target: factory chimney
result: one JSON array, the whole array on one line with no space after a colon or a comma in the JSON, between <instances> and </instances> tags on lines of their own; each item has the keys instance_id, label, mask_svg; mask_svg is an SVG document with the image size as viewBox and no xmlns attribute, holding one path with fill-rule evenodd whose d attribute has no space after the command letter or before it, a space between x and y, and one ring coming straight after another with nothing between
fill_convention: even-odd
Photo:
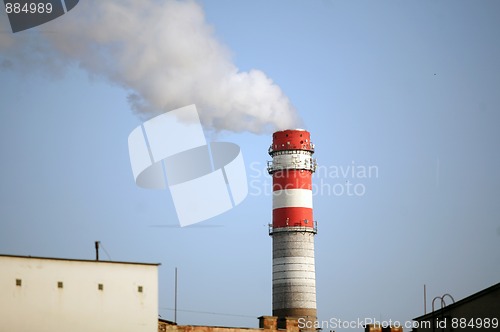
<instances>
[{"instance_id":1,"label":"factory chimney","mask_svg":"<svg viewBox=\"0 0 500 332\"><path fill-rule=\"evenodd\" d=\"M285 328L286 317L294 317L299 319L299 326L302 331L315 330L314 325L317 319L315 273L314 244L314 237L317 232L317 225L313 218L312 199L312 174L316 168L316 161L312 157L314 146L310 140L310 132L300 129L275 131L269 151L272 161L268 162L268 172L273 178L273 220L269 227L269 233L273 241L273 316L278 316L278 328Z\"/></svg>"}]
</instances>

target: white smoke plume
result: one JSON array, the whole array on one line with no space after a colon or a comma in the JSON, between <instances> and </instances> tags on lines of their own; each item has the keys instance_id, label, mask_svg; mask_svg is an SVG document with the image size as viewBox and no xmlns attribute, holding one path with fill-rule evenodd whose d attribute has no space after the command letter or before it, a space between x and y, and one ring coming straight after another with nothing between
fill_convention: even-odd
<instances>
[{"instance_id":1,"label":"white smoke plume","mask_svg":"<svg viewBox=\"0 0 500 332\"><path fill-rule=\"evenodd\" d=\"M260 133L300 126L298 114L280 88L260 70L241 71L233 64L228 50L216 39L213 29L205 20L203 9L194 1L85 0L80 2L73 10L55 20L41 26L34 32L30 30L13 34L6 33L9 29L6 14L2 19L0 38L0 69L24 70L33 64L46 68L63 68L68 64L76 63L91 74L106 78L130 91L129 100L132 108L147 118L163 112L191 104L197 105L203 125L216 131L227 130L236 132L245 131Z\"/></svg>"}]
</instances>

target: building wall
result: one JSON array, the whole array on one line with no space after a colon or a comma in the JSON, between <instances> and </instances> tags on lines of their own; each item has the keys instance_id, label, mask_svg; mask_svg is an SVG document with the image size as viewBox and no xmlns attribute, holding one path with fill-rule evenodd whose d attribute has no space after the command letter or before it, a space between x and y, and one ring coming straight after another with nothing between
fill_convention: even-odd
<instances>
[{"instance_id":1,"label":"building wall","mask_svg":"<svg viewBox=\"0 0 500 332\"><path fill-rule=\"evenodd\" d=\"M158 320L158 332L279 332L299 332L298 322L296 318L286 318L284 328L278 330L278 317L274 316L263 316L259 318L259 328L246 328L230 327L208 326L179 325L168 321L162 320Z\"/></svg>"},{"instance_id":2,"label":"building wall","mask_svg":"<svg viewBox=\"0 0 500 332\"><path fill-rule=\"evenodd\" d=\"M154 264L140 264L36 258L0 256L0 331L79 332L101 332L117 331L150 332L157 331L158 317L158 266ZM102 284L102 290L98 287Z\"/></svg>"},{"instance_id":3,"label":"building wall","mask_svg":"<svg viewBox=\"0 0 500 332\"><path fill-rule=\"evenodd\" d=\"M365 332L403 332L403 327L385 326L374 324L369 324L365 326Z\"/></svg>"}]
</instances>

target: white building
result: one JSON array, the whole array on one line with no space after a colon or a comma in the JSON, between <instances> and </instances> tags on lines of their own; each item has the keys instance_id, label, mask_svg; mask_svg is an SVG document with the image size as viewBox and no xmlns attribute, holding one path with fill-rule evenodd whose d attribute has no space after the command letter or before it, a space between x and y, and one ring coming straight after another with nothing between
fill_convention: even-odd
<instances>
[{"instance_id":1,"label":"white building","mask_svg":"<svg viewBox=\"0 0 500 332\"><path fill-rule=\"evenodd\" d=\"M156 332L158 328L158 264L64 259L23 256L0 255L0 331L26 332L30 331L51 332L101 332L119 331L124 332Z\"/></svg>"}]
</instances>

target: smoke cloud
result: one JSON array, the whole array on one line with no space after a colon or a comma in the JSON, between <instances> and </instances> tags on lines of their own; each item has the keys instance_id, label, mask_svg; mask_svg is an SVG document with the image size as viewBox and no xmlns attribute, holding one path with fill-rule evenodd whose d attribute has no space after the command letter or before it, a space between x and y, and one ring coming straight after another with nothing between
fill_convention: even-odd
<instances>
[{"instance_id":1,"label":"smoke cloud","mask_svg":"<svg viewBox=\"0 0 500 332\"><path fill-rule=\"evenodd\" d=\"M9 70L29 71L36 67L56 71L76 63L91 74L106 78L130 91L128 99L132 108L146 118L193 103L197 105L203 125L216 131L226 130L236 132L245 131L261 133L300 126L300 120L290 101L279 87L260 70L241 71L233 64L229 51L215 37L213 28L205 21L203 9L195 1L139 1L131 0L101 1L83 0L71 11L55 20L41 26L34 32L30 30L14 34L0 33L0 69ZM6 14L2 19L1 30L8 31Z\"/></svg>"}]
</instances>

